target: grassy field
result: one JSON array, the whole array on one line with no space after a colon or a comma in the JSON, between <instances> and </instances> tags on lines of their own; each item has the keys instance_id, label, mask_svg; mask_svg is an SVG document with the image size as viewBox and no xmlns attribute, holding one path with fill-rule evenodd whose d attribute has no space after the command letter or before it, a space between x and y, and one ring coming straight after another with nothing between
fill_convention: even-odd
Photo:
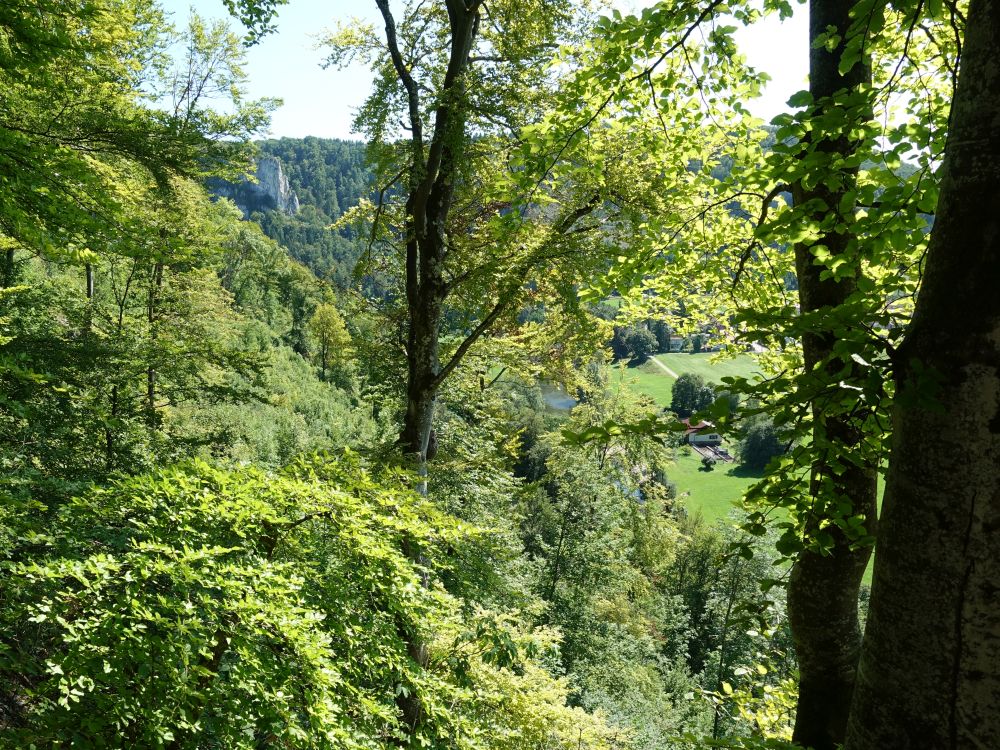
<instances>
[{"instance_id":1,"label":"grassy field","mask_svg":"<svg viewBox=\"0 0 1000 750\"><path fill-rule=\"evenodd\" d=\"M707 381L721 382L721 378L729 376L739 376L748 377L758 371L756 359L750 354L740 354L730 359L723 359L716 361L712 361L713 354L705 354L672 353L659 355L655 358L679 375L690 373L702 376ZM646 366L657 367L648 362Z\"/></svg>"},{"instance_id":2,"label":"grassy field","mask_svg":"<svg viewBox=\"0 0 1000 750\"><path fill-rule=\"evenodd\" d=\"M761 474L748 472L742 469L736 464L719 464L711 471L704 471L701 465L701 457L696 453L682 448L678 450L675 464L667 469L668 480L675 484L684 505L692 515L700 513L708 523L712 523L718 519L727 517L748 487L759 479Z\"/></svg>"},{"instance_id":3,"label":"grassy field","mask_svg":"<svg viewBox=\"0 0 1000 750\"><path fill-rule=\"evenodd\" d=\"M745 491L760 476L743 471L736 464L718 464L711 472L702 470L700 455L680 448L675 464L668 469L668 478L677 485L678 494L684 496L684 503L691 513L701 513L708 523L726 517ZM675 353L658 355L657 359L678 375L692 373L700 375L708 381L719 383L723 376L749 376L757 370L756 360L750 355L742 354L729 360L711 361L713 355L705 353L694 354ZM622 378L633 391L650 396L659 406L669 406L674 378L653 362L647 361L637 367L616 367L616 376Z\"/></svg>"},{"instance_id":4,"label":"grassy field","mask_svg":"<svg viewBox=\"0 0 1000 750\"><path fill-rule=\"evenodd\" d=\"M700 455L682 449L678 450L675 464L668 469L668 478L675 486L690 514L700 513L709 524L728 516L749 486L762 475L741 470L737 464L719 464L711 471L702 471ZM758 368L752 355L742 354L732 359L713 362L710 354L673 353L657 355L657 359L678 375L689 373L701 375L705 380L720 383L723 376L737 376L750 377ZM669 406L674 379L655 363L647 362L635 367L617 367L616 371L635 392L648 395L660 406ZM870 585L873 567L870 563L864 576L864 583ZM879 484L879 500L881 505L882 481L880 477Z\"/></svg>"},{"instance_id":5,"label":"grassy field","mask_svg":"<svg viewBox=\"0 0 1000 750\"><path fill-rule=\"evenodd\" d=\"M748 377L758 370L754 356L747 354L742 354L730 359L710 361L714 355L705 353L693 354L679 353L657 355L656 359L678 375L689 373L700 375L708 381L720 383L723 376L741 376ZM625 367L617 366L617 370L634 391L650 396L660 406L669 406L674 379L653 362L649 361L634 367Z\"/></svg>"},{"instance_id":6,"label":"grassy field","mask_svg":"<svg viewBox=\"0 0 1000 750\"><path fill-rule=\"evenodd\" d=\"M673 379L650 361L637 367L630 367L616 366L614 377L621 377L624 381L633 391L650 396L659 406L666 406L670 405Z\"/></svg>"}]
</instances>

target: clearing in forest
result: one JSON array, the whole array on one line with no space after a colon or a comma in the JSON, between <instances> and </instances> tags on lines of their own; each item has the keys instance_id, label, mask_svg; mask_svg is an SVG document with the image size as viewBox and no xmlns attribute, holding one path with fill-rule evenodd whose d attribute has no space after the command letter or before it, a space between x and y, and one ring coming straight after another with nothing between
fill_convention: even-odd
<instances>
[{"instance_id":1,"label":"clearing in forest","mask_svg":"<svg viewBox=\"0 0 1000 750\"><path fill-rule=\"evenodd\" d=\"M658 355L637 366L628 366L624 368L624 377L627 384L636 392L650 396L659 406L668 407L671 399L672 385L676 378L687 373L700 375L708 382L720 384L723 377L732 376L749 377L760 370L755 358L752 354L742 354L730 359L712 360L717 355L710 353L671 353Z\"/></svg>"},{"instance_id":2,"label":"clearing in forest","mask_svg":"<svg viewBox=\"0 0 1000 750\"><path fill-rule=\"evenodd\" d=\"M750 472L736 464L719 464L707 472L701 463L701 457L688 449L681 448L677 450L676 462L668 471L669 480L675 484L684 504L691 513L700 513L709 523L728 516L747 488L762 476L762 472ZM660 407L669 407L675 378L686 373L698 374L708 382L720 384L723 377L731 376L749 377L759 370L755 356L744 353L730 359L714 359L712 353L671 353L658 355L637 366L616 368L614 377L621 377L633 391L650 396ZM726 445L733 452L735 436L727 436Z\"/></svg>"}]
</instances>

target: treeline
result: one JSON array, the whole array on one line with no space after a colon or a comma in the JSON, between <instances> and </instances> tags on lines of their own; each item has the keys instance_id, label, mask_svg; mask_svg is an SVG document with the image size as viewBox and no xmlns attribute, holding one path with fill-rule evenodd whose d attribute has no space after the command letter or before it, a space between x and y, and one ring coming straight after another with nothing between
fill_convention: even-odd
<instances>
[{"instance_id":1,"label":"treeline","mask_svg":"<svg viewBox=\"0 0 1000 750\"><path fill-rule=\"evenodd\" d=\"M351 285L354 269L364 245L350 225L332 229L331 225L347 211L372 193L372 174L366 163L366 146L360 142L308 137L301 139L286 138L256 142L261 154L278 157L300 204L300 211L292 217L276 210L255 214L252 218L259 223L266 234L287 249L293 258L303 263L321 278L342 289Z\"/></svg>"}]
</instances>

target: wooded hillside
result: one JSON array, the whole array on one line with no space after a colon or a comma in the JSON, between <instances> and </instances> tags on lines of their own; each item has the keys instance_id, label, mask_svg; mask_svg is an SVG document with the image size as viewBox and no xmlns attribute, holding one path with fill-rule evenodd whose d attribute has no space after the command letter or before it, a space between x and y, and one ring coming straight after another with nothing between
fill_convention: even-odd
<instances>
[{"instance_id":1,"label":"wooded hillside","mask_svg":"<svg viewBox=\"0 0 1000 750\"><path fill-rule=\"evenodd\" d=\"M786 3L651 2L633 16L569 0L372 0L379 24L344 19L322 38L327 65L369 64L373 88L355 120L362 142L263 137L276 101L248 97L245 46L281 29L282 0L226 0L242 30L192 14L181 29L170 26L156 0L41 0L0 6L0 748L448 748L452 750L660 750L667 747L863 749L992 746L1000 732L996 529L1000 526L1000 309L996 288L1000 15L991 0L951 3L810 0L808 84L769 125L747 108L768 80L739 54L737 28L805 11ZM226 197L250 186L263 158L277 210L242 210Z\"/></svg>"}]
</instances>

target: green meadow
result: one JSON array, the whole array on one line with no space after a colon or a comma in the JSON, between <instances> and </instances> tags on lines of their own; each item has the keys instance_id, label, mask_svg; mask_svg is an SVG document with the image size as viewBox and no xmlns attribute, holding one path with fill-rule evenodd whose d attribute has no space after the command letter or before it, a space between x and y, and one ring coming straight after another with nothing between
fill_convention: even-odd
<instances>
[{"instance_id":1,"label":"green meadow","mask_svg":"<svg viewBox=\"0 0 1000 750\"><path fill-rule=\"evenodd\" d=\"M747 488L762 475L743 470L736 464L719 464L709 472L703 469L699 455L686 447L677 451L676 462L669 472L669 479L675 484L684 504L692 514L700 514L710 523L727 516L736 505ZM655 359L677 375L692 373L702 376L706 381L721 383L721 378L728 376L748 377L757 371L757 363L752 354L741 354L727 360L708 353L672 353L656 355ZM675 378L653 361L648 360L638 366L615 365L614 377L618 377L633 391L649 396L658 406L668 407ZM732 452L732 441L726 441Z\"/></svg>"},{"instance_id":2,"label":"green meadow","mask_svg":"<svg viewBox=\"0 0 1000 750\"><path fill-rule=\"evenodd\" d=\"M749 377L758 371L756 359L751 354L741 354L729 359L719 359L717 354L702 353L694 354L682 353L659 354L650 360L635 366L615 364L616 372L634 391L650 396L659 406L669 406L674 379L666 370L681 375L688 373L699 375L709 381L720 383L723 377L732 376ZM658 365L653 359L663 364L667 369Z\"/></svg>"}]
</instances>

